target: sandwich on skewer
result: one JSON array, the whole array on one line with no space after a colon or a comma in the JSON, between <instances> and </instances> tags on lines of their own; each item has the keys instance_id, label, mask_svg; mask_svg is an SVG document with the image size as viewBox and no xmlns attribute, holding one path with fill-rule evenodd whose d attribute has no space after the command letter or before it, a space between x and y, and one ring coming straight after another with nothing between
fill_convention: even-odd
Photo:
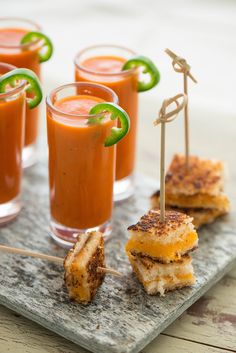
<instances>
[{"instance_id":1,"label":"sandwich on skewer","mask_svg":"<svg viewBox=\"0 0 236 353\"><path fill-rule=\"evenodd\" d=\"M184 255L197 248L198 244L198 236L192 222L192 218L182 213L174 211L165 211L165 222L161 222L160 217L160 210L151 210L141 218L138 223L129 227L128 230L131 235L126 245L126 252L136 255L146 256L158 261L161 263L168 263L179 260Z\"/></svg>"},{"instance_id":2,"label":"sandwich on skewer","mask_svg":"<svg viewBox=\"0 0 236 353\"><path fill-rule=\"evenodd\" d=\"M184 110L184 120L185 152L184 156L175 154L165 178L166 196L166 205L167 209L174 209L186 213L193 218L193 223L197 228L204 224L211 223L218 217L225 214L229 211L229 201L227 197L224 193L224 167L223 162L205 159L190 155L189 120L189 111L187 103ZM184 91L188 96L188 82L190 78L196 84L197 81L190 71L191 67L186 60L169 49L165 49L165 53L172 59L172 66L175 72L183 74L183 85ZM160 193L159 190L151 196L151 206L154 208L159 207L160 201Z\"/></svg>"},{"instance_id":3,"label":"sandwich on skewer","mask_svg":"<svg viewBox=\"0 0 236 353\"><path fill-rule=\"evenodd\" d=\"M190 217L184 214L174 211L166 211L164 224L160 220L160 210L152 210L143 216L137 224L129 227L128 230L131 236L126 245L126 251L132 267L139 280L143 285L147 293L153 295L159 293L162 295L167 291L192 285L195 283L195 277L193 272L192 261L191 257L189 253L197 248L198 244L198 237L193 225Z\"/></svg>"},{"instance_id":4,"label":"sandwich on skewer","mask_svg":"<svg viewBox=\"0 0 236 353\"><path fill-rule=\"evenodd\" d=\"M79 235L78 239L73 248L69 252L65 258L66 259L58 257L34 252L27 250L0 245L0 251L15 254L37 258L53 262L64 266L65 271L64 276L65 284L67 288L70 298L79 303L85 305L89 304L93 299L98 289L103 282L106 273L116 276L122 276L122 274L114 269L105 266L104 243L103 234L99 232L94 231Z\"/></svg>"},{"instance_id":5,"label":"sandwich on skewer","mask_svg":"<svg viewBox=\"0 0 236 353\"><path fill-rule=\"evenodd\" d=\"M167 209L177 210L177 211L186 213L191 217L193 217L193 223L197 228L204 224L213 222L216 218L225 214L229 211L229 201L224 191L224 166L222 162L213 160L201 159L195 156L189 156L189 169L186 173L185 164L185 157L181 155L175 154L165 177L165 191L166 205ZM151 208L158 208L160 203L160 193L159 190L151 196Z\"/></svg>"},{"instance_id":6,"label":"sandwich on skewer","mask_svg":"<svg viewBox=\"0 0 236 353\"><path fill-rule=\"evenodd\" d=\"M196 280L194 274L191 256L188 254L198 246L198 235L192 223L192 218L185 214L172 210L165 210L165 124L174 120L180 110L186 106L187 98L185 94L181 94L164 101L162 107L159 112L159 118L154 123L154 125L161 123L161 148L160 171L160 209L151 210L146 214L134 225L128 227L130 237L126 245L126 252L134 272L148 294L152 295L159 294L163 296L166 291L170 291L175 289L193 285ZM170 112L166 112L168 106L174 102L178 108ZM183 97L183 102L180 104L177 99Z\"/></svg>"},{"instance_id":7,"label":"sandwich on skewer","mask_svg":"<svg viewBox=\"0 0 236 353\"><path fill-rule=\"evenodd\" d=\"M85 304L91 302L97 291L104 279L106 273L97 270L98 267L105 268L104 240L101 232L92 232L83 234L68 253L64 261L64 267L65 271L64 278L65 282L70 298L80 303Z\"/></svg>"}]
</instances>

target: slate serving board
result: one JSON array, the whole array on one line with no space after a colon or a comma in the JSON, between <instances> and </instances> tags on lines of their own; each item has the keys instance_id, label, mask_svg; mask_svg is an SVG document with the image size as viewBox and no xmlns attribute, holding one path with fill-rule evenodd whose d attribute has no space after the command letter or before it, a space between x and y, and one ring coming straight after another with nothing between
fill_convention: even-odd
<instances>
[{"instance_id":1,"label":"slate serving board","mask_svg":"<svg viewBox=\"0 0 236 353\"><path fill-rule=\"evenodd\" d=\"M95 300L90 306L84 307L69 301L63 282L63 268L57 265L36 259L26 258L10 255L0 254L0 303L93 352L100 353L137 353L180 315L226 273L234 265L236 258L236 247L235 212L204 228L200 232L200 242L199 249L193 253L194 265L197 281L195 286L169 293L164 298L147 296L131 272L130 266L124 253L124 245L128 236L126 230L127 226L137 221L142 214L148 209L150 196L157 186L157 181L138 175L136 179L136 189L135 196L124 202L117 204L114 211L113 236L106 246L107 264L125 273L123 278L107 276L105 282L99 290ZM25 172L23 189L24 209L16 221L7 226L0 229L0 243L42 252L59 256L65 256L65 251L54 244L48 235L49 231L48 224L48 193L46 160L43 149L40 164Z\"/></svg>"}]
</instances>

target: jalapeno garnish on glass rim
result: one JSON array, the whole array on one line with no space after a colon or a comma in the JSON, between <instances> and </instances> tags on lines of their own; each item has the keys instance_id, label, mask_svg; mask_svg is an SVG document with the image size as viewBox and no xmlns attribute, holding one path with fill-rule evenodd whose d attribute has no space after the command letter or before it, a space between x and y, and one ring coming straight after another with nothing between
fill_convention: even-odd
<instances>
[{"instance_id":1,"label":"jalapeno garnish on glass rim","mask_svg":"<svg viewBox=\"0 0 236 353\"><path fill-rule=\"evenodd\" d=\"M141 92L149 90L158 84L160 80L160 74L157 68L153 62L148 58L144 56L135 56L131 58L123 65L122 70L127 70L135 68L141 68L143 74L150 76L148 81L139 80L138 83L138 92Z\"/></svg>"},{"instance_id":2,"label":"jalapeno garnish on glass rim","mask_svg":"<svg viewBox=\"0 0 236 353\"><path fill-rule=\"evenodd\" d=\"M110 113L110 119L113 120L118 119L120 123L120 127L112 127L111 129L111 133L106 139L104 143L105 146L107 147L111 146L115 144L119 141L128 133L130 126L130 120L128 115L121 107L114 103L106 102L104 103L99 103L94 106L94 108L93 106L89 113L91 115L97 115L101 114ZM88 124L99 124L106 117L101 115L100 117L92 117L88 119Z\"/></svg>"},{"instance_id":3,"label":"jalapeno garnish on glass rim","mask_svg":"<svg viewBox=\"0 0 236 353\"><path fill-rule=\"evenodd\" d=\"M25 44L38 41L38 40L42 40L43 42L41 49L39 52L39 62L43 62L48 61L51 57L53 53L53 45L50 39L44 34L40 32L28 32L21 40L21 44Z\"/></svg>"},{"instance_id":4,"label":"jalapeno garnish on glass rim","mask_svg":"<svg viewBox=\"0 0 236 353\"><path fill-rule=\"evenodd\" d=\"M19 83L19 81L26 81L25 90L27 103L30 109L32 109L38 105L41 101L43 96L40 84L37 75L32 71L28 69L23 69L19 68L8 72L0 77L0 93L5 93L7 90L7 86L16 87ZM27 93L29 93L33 94L33 97L27 97Z\"/></svg>"}]
</instances>

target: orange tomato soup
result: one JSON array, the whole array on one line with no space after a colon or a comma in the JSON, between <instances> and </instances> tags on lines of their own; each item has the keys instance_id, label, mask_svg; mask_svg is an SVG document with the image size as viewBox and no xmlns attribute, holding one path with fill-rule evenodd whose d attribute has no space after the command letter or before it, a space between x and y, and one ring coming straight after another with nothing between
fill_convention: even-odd
<instances>
[{"instance_id":1,"label":"orange tomato soup","mask_svg":"<svg viewBox=\"0 0 236 353\"><path fill-rule=\"evenodd\" d=\"M127 73L121 71L123 65L126 60L125 58L114 56L95 56L84 60L80 63L80 67L86 70L80 69L77 65L75 75L76 81L83 81L100 83L112 89L118 96L119 100L119 104L129 115L131 123L130 131L117 145L116 172L116 180L119 180L131 175L134 169L135 161L136 138L137 128L138 101L137 82L138 77L136 71L127 72Z\"/></svg>"},{"instance_id":2,"label":"orange tomato soup","mask_svg":"<svg viewBox=\"0 0 236 353\"><path fill-rule=\"evenodd\" d=\"M21 164L22 151L24 140L25 116L25 94L23 90L19 90L15 95L7 94L0 94L0 205L9 202L14 199L20 194L22 166ZM0 75L6 72L1 72L1 64L0 67Z\"/></svg>"},{"instance_id":3,"label":"orange tomato soup","mask_svg":"<svg viewBox=\"0 0 236 353\"><path fill-rule=\"evenodd\" d=\"M17 67L23 68L27 68L33 70L40 78L40 65L38 55L39 46L38 44L23 46L20 45L20 41L25 34L29 32L29 29L19 28L0 28L0 61L11 64ZM37 107L31 111L27 106L26 108L25 141L26 146L30 145L36 142L38 132L38 128L39 108Z\"/></svg>"},{"instance_id":4,"label":"orange tomato soup","mask_svg":"<svg viewBox=\"0 0 236 353\"><path fill-rule=\"evenodd\" d=\"M88 124L87 116L91 108L98 103L105 100L94 96L84 95L77 95L60 99L54 103L54 107L59 111L64 113L63 115L57 114L48 107L47 120L49 155L50 195L51 215L56 222L71 228L82 229L95 227L102 224L110 219L112 214L113 194L113 185L115 174L115 147L104 147L104 140L110 133L111 128L115 126L115 122L106 117L101 124L93 125Z\"/></svg>"}]
</instances>

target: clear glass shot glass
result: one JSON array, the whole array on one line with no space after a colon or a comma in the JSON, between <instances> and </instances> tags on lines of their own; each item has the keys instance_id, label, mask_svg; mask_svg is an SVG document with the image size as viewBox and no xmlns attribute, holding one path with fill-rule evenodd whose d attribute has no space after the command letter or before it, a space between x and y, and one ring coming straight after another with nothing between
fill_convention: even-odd
<instances>
[{"instance_id":1,"label":"clear glass shot glass","mask_svg":"<svg viewBox=\"0 0 236 353\"><path fill-rule=\"evenodd\" d=\"M5 93L0 94L0 223L1 225L9 222L17 216L21 209L20 192L21 194L22 164L22 154L24 143L25 121L25 110L26 102L24 88L24 83L23 83ZM14 69L14 66L0 62L0 76Z\"/></svg>"},{"instance_id":2,"label":"clear glass shot glass","mask_svg":"<svg viewBox=\"0 0 236 353\"><path fill-rule=\"evenodd\" d=\"M136 146L138 115L138 94L137 90L138 76L138 70L134 69L121 71L123 64L135 54L132 50L118 46L110 45L99 45L86 48L77 54L74 61L75 65L75 81L94 82L105 85L113 90L118 96L120 106L129 114L131 124L129 133L117 145L116 172L116 179L114 187L114 200L119 201L130 197L134 191L134 180L133 176L135 164Z\"/></svg>"},{"instance_id":3,"label":"clear glass shot glass","mask_svg":"<svg viewBox=\"0 0 236 353\"><path fill-rule=\"evenodd\" d=\"M0 18L0 62L8 63L17 67L30 69L36 73L40 79L41 66L39 60L38 52L42 47L42 41L37 41L33 43L25 44L20 44L21 39L28 31L42 31L39 25L29 20L18 18L3 17L5 18ZM28 167L34 164L37 160L36 153L36 144L38 135L39 113L39 106L31 110L27 107L26 108L25 136L23 154L23 167Z\"/></svg>"},{"instance_id":4,"label":"clear glass shot glass","mask_svg":"<svg viewBox=\"0 0 236 353\"><path fill-rule=\"evenodd\" d=\"M70 247L76 240L79 234L91 230L100 230L107 238L111 232L111 221L113 205L113 187L115 175L115 166L116 146L104 147L104 140L110 133L111 128L116 125L116 121L112 120L108 116L99 124L94 125L88 124L88 118L92 116L88 114L88 104L94 105L101 101L117 103L118 99L115 93L107 87L97 84L77 82L61 86L52 91L47 98L47 126L49 157L49 174L51 218L50 222L52 238L60 245L64 247Z\"/></svg>"}]
</instances>

